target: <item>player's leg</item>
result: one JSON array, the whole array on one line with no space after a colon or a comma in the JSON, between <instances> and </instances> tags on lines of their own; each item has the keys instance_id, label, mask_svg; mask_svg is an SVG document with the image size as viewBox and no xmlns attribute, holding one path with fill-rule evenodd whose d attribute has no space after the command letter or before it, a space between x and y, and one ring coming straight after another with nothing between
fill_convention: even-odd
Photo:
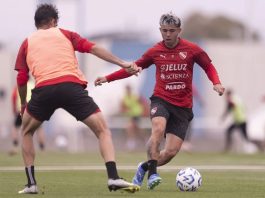
<instances>
[{"instance_id":1,"label":"player's leg","mask_svg":"<svg viewBox=\"0 0 265 198\"><path fill-rule=\"evenodd\" d=\"M144 179L145 174L148 170L148 189L152 189L156 186L161 182L161 179L157 173L157 161L159 157L159 146L163 138L166 126L167 118L169 117L169 113L162 101L158 98L154 97L152 98L151 99L151 106L150 115L152 122L152 130L151 135L147 143L147 151L148 159L146 162L142 162L139 164L135 174L133 178L133 183L137 184L138 185L142 185L142 183ZM149 183L149 180L151 176L152 175L153 175L150 181Z\"/></svg>"},{"instance_id":2,"label":"player's leg","mask_svg":"<svg viewBox=\"0 0 265 198\"><path fill-rule=\"evenodd\" d=\"M224 151L226 152L230 150L232 145L232 133L236 127L236 126L235 124L231 124L226 131L226 138Z\"/></svg>"},{"instance_id":3,"label":"player's leg","mask_svg":"<svg viewBox=\"0 0 265 198\"><path fill-rule=\"evenodd\" d=\"M248 136L247 129L247 123L245 122L241 124L240 123L239 127L241 131L243 136L245 139L246 140L256 145L256 146L260 152L264 152L264 145L262 141L258 140L250 140Z\"/></svg>"},{"instance_id":4,"label":"player's leg","mask_svg":"<svg viewBox=\"0 0 265 198\"><path fill-rule=\"evenodd\" d=\"M115 160L114 147L112 141L111 133L107 126L105 121L100 111L98 106L90 96L88 96L88 91L84 89L82 85L74 83L67 83L60 85L59 90L64 95L64 99L61 103L63 108L75 117L76 119L81 121L89 127L94 133L99 140L100 152L106 164L109 178L115 179L119 178L116 168Z\"/></svg>"},{"instance_id":5,"label":"player's leg","mask_svg":"<svg viewBox=\"0 0 265 198\"><path fill-rule=\"evenodd\" d=\"M108 186L110 190L116 190L121 189L126 191L133 192L139 190L139 187L120 178L117 172L114 148L111 133L107 126L102 114L100 111L98 106L90 96L88 96L88 91L84 89L82 85L75 83L65 83L59 86L60 92L63 93L63 100L60 102L65 110L72 114L76 119L81 121L89 127L95 134L99 141L100 152L105 162L109 179L108 182Z\"/></svg>"},{"instance_id":6,"label":"player's leg","mask_svg":"<svg viewBox=\"0 0 265 198\"><path fill-rule=\"evenodd\" d=\"M239 124L238 127L240 130L243 136L246 141L250 141L249 140L247 132L247 129L246 122Z\"/></svg>"},{"instance_id":7,"label":"player's leg","mask_svg":"<svg viewBox=\"0 0 265 198\"><path fill-rule=\"evenodd\" d=\"M137 145L136 144L136 135L137 135L135 130L135 126L134 119L133 117L129 117L129 121L128 122L125 130L126 132L127 137L126 138L126 145L127 149L131 151L135 149Z\"/></svg>"},{"instance_id":8,"label":"player's leg","mask_svg":"<svg viewBox=\"0 0 265 198\"><path fill-rule=\"evenodd\" d=\"M98 139L99 141L100 152L105 162L105 163L111 161L115 161L115 155L114 148L112 140L112 136L110 131L107 127L106 123L101 112L97 112L92 114L84 120L83 121L94 133ZM113 177L118 179L118 175L114 175Z\"/></svg>"},{"instance_id":9,"label":"player's leg","mask_svg":"<svg viewBox=\"0 0 265 198\"><path fill-rule=\"evenodd\" d=\"M36 134L37 132L37 137L39 145L40 150L44 151L45 147L45 132L42 126L41 126L37 129Z\"/></svg>"},{"instance_id":10,"label":"player's leg","mask_svg":"<svg viewBox=\"0 0 265 198\"><path fill-rule=\"evenodd\" d=\"M175 135L171 133L167 133L166 136L165 146L163 150L162 149L159 156L158 165L159 166L161 166L166 164L171 161L172 157L173 159L179 151L183 142L183 140Z\"/></svg>"},{"instance_id":11,"label":"player's leg","mask_svg":"<svg viewBox=\"0 0 265 198\"><path fill-rule=\"evenodd\" d=\"M28 183L24 189L18 192L22 194L27 194L38 193L37 185L35 177L34 163L35 157L35 151L33 141L33 134L38 128L44 120L49 120L51 116L57 107L56 106L56 101L60 98L56 88L59 85L53 85L53 87L49 86L45 87L45 86L37 88L32 89L32 93L31 98L24 113L22 120L22 153L24 161L26 174L27 175ZM63 98L65 97L60 97Z\"/></svg>"},{"instance_id":12,"label":"player's leg","mask_svg":"<svg viewBox=\"0 0 265 198\"><path fill-rule=\"evenodd\" d=\"M144 179L145 174L148 170L148 181L147 185L148 189L152 189L160 183L162 179L160 177L157 173L157 167L159 156L160 151L159 148L161 142L164 136L164 133L166 125L166 120L164 117L158 116L160 117L153 117L152 120L152 130L151 135L147 143L147 149L148 161L139 163L135 174L133 178L133 183L138 185L141 186Z\"/></svg>"},{"instance_id":13,"label":"player's leg","mask_svg":"<svg viewBox=\"0 0 265 198\"><path fill-rule=\"evenodd\" d=\"M108 128L101 112L97 112L92 114L84 120L83 121L95 134L97 137L99 141L99 145L101 154L105 162L106 168L107 168L108 178L108 186L110 191L114 190L124 190L130 192L134 192L139 190L139 186L135 185L131 183L127 182L119 177L118 172L116 166L115 157L115 153L110 130Z\"/></svg>"},{"instance_id":14,"label":"player's leg","mask_svg":"<svg viewBox=\"0 0 265 198\"><path fill-rule=\"evenodd\" d=\"M193 113L192 113L191 109L186 109L179 107L171 107L170 110L171 114L167 122L166 131L166 138L165 145L164 149L160 152L160 154L158 162L158 166L161 166L168 163L179 151L180 150L184 140L187 135L188 130L190 122L193 117Z\"/></svg>"},{"instance_id":15,"label":"player's leg","mask_svg":"<svg viewBox=\"0 0 265 198\"><path fill-rule=\"evenodd\" d=\"M25 111L23 116L22 123L22 151L23 161L24 159L25 170L27 177L28 182L26 186L23 190L19 191L20 194L33 194L38 193L35 176L34 170L34 166L35 152L33 141L33 136L35 131L41 124L41 122L32 117L27 111Z\"/></svg>"},{"instance_id":16,"label":"player's leg","mask_svg":"<svg viewBox=\"0 0 265 198\"><path fill-rule=\"evenodd\" d=\"M163 117L158 116L160 117L153 117L152 120L152 130L151 135L148 141L147 145L148 165L148 181L147 185L148 189L153 189L162 182L160 181L162 180L158 174L157 171L158 162L160 154L160 150L159 148L164 136L167 120Z\"/></svg>"},{"instance_id":17,"label":"player's leg","mask_svg":"<svg viewBox=\"0 0 265 198\"><path fill-rule=\"evenodd\" d=\"M147 143L147 151L148 159L157 161L159 159L160 153L160 149L159 149L161 141L163 140L165 131L166 125L167 120L163 117L156 117L152 118L152 130L151 135ZM149 171L150 173L150 170Z\"/></svg>"},{"instance_id":18,"label":"player's leg","mask_svg":"<svg viewBox=\"0 0 265 198\"><path fill-rule=\"evenodd\" d=\"M155 119L161 117L153 117L152 122L152 127L157 130L157 134L159 134L158 138L163 138L160 136L166 134L166 141L164 149L160 152L158 158L155 154L157 161L157 166L163 165L167 163L178 153L185 138L186 134L189 124L193 117L192 109L179 107L172 105L168 103L164 103L164 108L160 108L160 112L165 112L161 114L165 120L161 119L159 123L154 123ZM152 180L152 168L149 164L149 176L148 185L151 189L158 184L150 184L150 180ZM154 147L152 151L157 151L159 147ZM167 116L166 111L169 115L171 116ZM162 131L163 128L163 133Z\"/></svg>"},{"instance_id":19,"label":"player's leg","mask_svg":"<svg viewBox=\"0 0 265 198\"><path fill-rule=\"evenodd\" d=\"M21 116L18 112L15 116L14 122L11 130L11 135L13 147L9 152L9 155L13 155L18 153L19 139L19 135L21 127L22 121Z\"/></svg>"}]
</instances>

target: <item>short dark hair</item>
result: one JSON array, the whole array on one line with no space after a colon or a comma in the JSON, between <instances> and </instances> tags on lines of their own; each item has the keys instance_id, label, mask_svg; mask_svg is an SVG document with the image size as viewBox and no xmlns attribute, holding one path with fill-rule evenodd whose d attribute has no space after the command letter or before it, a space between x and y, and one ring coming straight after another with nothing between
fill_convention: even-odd
<instances>
[{"instance_id":1,"label":"short dark hair","mask_svg":"<svg viewBox=\"0 0 265 198\"><path fill-rule=\"evenodd\" d=\"M170 12L169 13L163 14L161 17L159 22L160 26L163 25L176 25L174 26L179 27L181 26L181 22L180 18L177 17L174 13Z\"/></svg>"},{"instance_id":2,"label":"short dark hair","mask_svg":"<svg viewBox=\"0 0 265 198\"><path fill-rule=\"evenodd\" d=\"M52 19L55 19L57 22L59 18L58 13L58 11L55 5L49 4L39 4L35 13L34 19L35 21L35 25L37 28L43 25L45 25L49 23Z\"/></svg>"}]
</instances>

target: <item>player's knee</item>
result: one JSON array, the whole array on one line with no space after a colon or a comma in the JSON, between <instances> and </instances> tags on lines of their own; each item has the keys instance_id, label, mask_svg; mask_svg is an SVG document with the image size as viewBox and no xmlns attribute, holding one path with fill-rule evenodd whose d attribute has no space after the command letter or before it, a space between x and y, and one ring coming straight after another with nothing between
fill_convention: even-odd
<instances>
[{"instance_id":1,"label":"player's knee","mask_svg":"<svg viewBox=\"0 0 265 198\"><path fill-rule=\"evenodd\" d=\"M174 158L178 152L178 150L176 149L169 149L165 150L165 155L169 162L172 158Z\"/></svg>"},{"instance_id":2,"label":"player's knee","mask_svg":"<svg viewBox=\"0 0 265 198\"><path fill-rule=\"evenodd\" d=\"M98 137L99 138L111 138L112 136L110 130L107 128L103 128L99 129L96 133L96 134Z\"/></svg>"},{"instance_id":3,"label":"player's knee","mask_svg":"<svg viewBox=\"0 0 265 198\"><path fill-rule=\"evenodd\" d=\"M157 135L158 136L163 136L164 134L164 129L163 125L159 124L156 125L152 127L153 134Z\"/></svg>"},{"instance_id":4,"label":"player's knee","mask_svg":"<svg viewBox=\"0 0 265 198\"><path fill-rule=\"evenodd\" d=\"M35 132L34 128L30 126L25 126L27 127L23 126L25 127L22 126L22 137L25 136L29 135L33 135Z\"/></svg>"},{"instance_id":5,"label":"player's knee","mask_svg":"<svg viewBox=\"0 0 265 198\"><path fill-rule=\"evenodd\" d=\"M160 120L152 120L152 126L153 130L158 131L164 131L165 127L164 123Z\"/></svg>"}]
</instances>

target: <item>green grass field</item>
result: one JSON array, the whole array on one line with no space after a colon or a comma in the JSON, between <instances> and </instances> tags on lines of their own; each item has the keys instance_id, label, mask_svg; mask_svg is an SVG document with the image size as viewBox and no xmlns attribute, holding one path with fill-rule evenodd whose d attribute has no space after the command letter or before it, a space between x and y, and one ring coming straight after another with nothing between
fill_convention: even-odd
<instances>
[{"instance_id":1,"label":"green grass field","mask_svg":"<svg viewBox=\"0 0 265 198\"><path fill-rule=\"evenodd\" d=\"M18 195L17 191L21 189L26 182L21 155L11 156L0 152L0 198L27 197L45 197L49 198L62 197L66 198L105 197L144 197L142 198L150 197L154 198L159 197L171 198L176 197L187 198L191 197L208 198L216 198L220 197L231 198L247 198L265 197L265 158L264 154L247 155L233 154L205 154L197 153L193 154L181 153L171 162L166 166L159 170L159 172L163 180L161 185L152 191L146 190L146 181L139 192L132 194L117 192L109 192L106 186L106 174L102 160L97 153L84 153L78 154L56 153L38 153L36 160L36 176L40 193L37 195ZM192 166L198 169L202 176L203 180L201 188L196 192L180 192L175 185L175 176L180 167ZM145 159L145 153L117 153L118 168L120 168L120 175L126 179L131 180L138 162ZM91 171L91 167L96 168Z\"/></svg>"}]
</instances>

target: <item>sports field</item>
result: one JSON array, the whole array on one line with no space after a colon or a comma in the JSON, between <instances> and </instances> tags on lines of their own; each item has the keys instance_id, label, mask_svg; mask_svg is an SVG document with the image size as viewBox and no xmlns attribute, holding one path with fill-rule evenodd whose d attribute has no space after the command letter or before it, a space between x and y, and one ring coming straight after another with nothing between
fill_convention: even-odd
<instances>
[{"instance_id":1,"label":"sports field","mask_svg":"<svg viewBox=\"0 0 265 198\"><path fill-rule=\"evenodd\" d=\"M265 197L265 154L248 155L234 154L220 154L182 153L166 166L158 170L163 180L161 185L152 191L146 190L146 181L139 192L132 194L117 192L109 192L106 186L106 174L104 165L98 153L86 153L78 154L56 153L38 153L36 160L36 176L40 193L37 195L18 195L17 191L21 189L26 182L21 155L9 156L4 153L0 153L0 198L25 197L45 197L50 198L61 197L66 198L109 197L137 197L168 198L179 197L184 198L188 197L213 198L223 197L226 198L248 198ZM177 172L181 167L191 166L197 168L202 175L203 180L201 188L196 192L180 192L175 186L175 177ZM118 168L120 169L120 175L130 181L138 162L145 159L145 153L117 153Z\"/></svg>"}]
</instances>

